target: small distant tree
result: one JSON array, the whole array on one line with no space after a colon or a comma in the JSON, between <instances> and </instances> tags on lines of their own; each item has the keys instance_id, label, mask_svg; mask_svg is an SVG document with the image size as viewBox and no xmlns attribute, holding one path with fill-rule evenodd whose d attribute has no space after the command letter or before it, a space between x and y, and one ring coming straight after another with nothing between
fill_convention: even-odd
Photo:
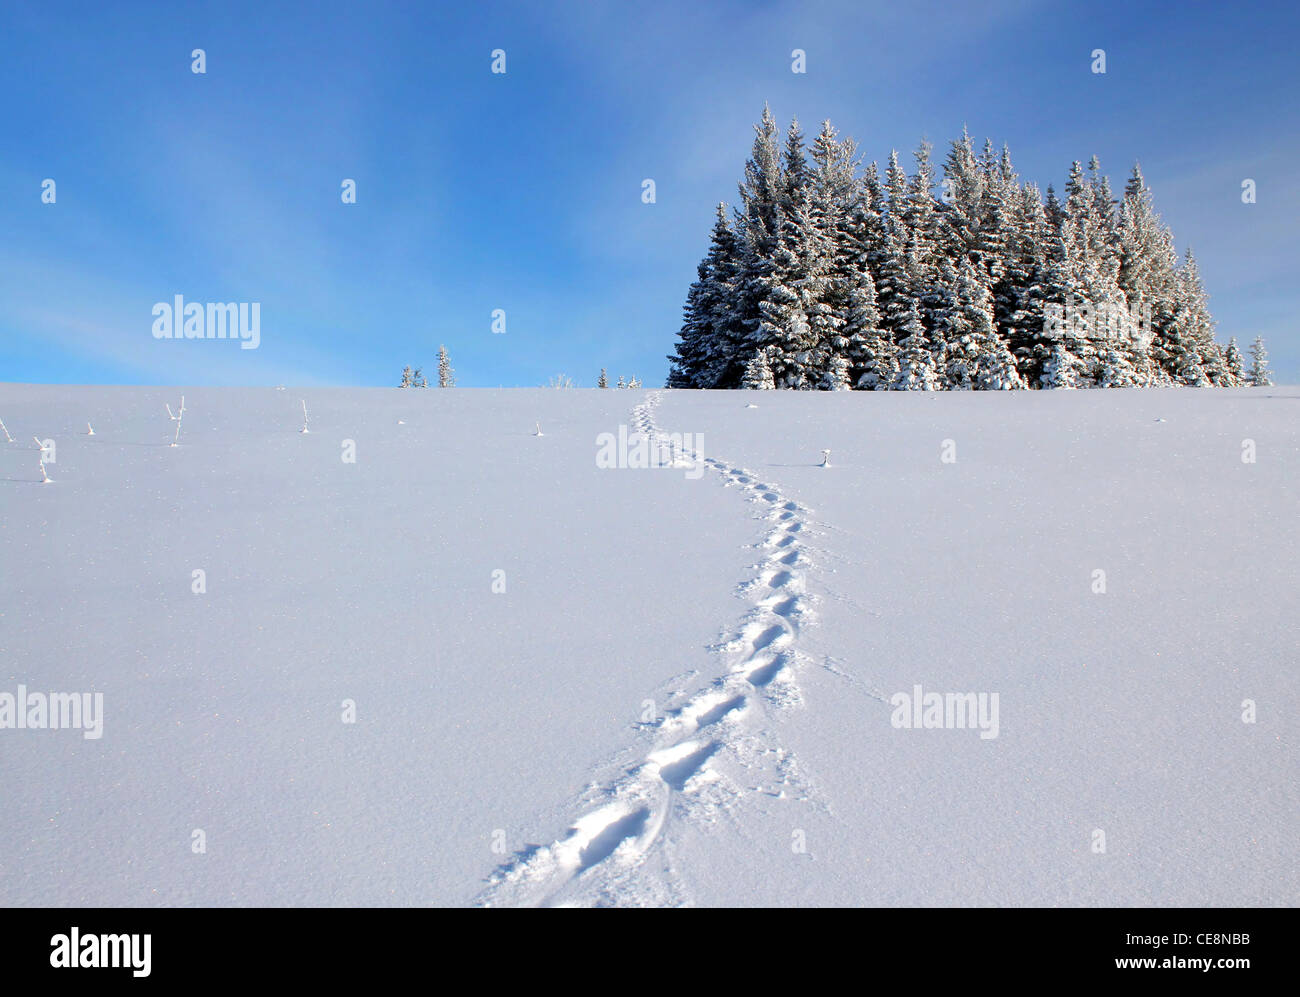
<instances>
[{"instance_id":1,"label":"small distant tree","mask_svg":"<svg viewBox=\"0 0 1300 997\"><path fill-rule=\"evenodd\" d=\"M412 386L414 374L411 367L408 365L403 368L399 388L408 388Z\"/></svg>"},{"instance_id":2,"label":"small distant tree","mask_svg":"<svg viewBox=\"0 0 1300 997\"><path fill-rule=\"evenodd\" d=\"M1272 385L1272 372L1268 366L1268 358L1262 337L1257 337L1251 347L1252 362L1249 374L1249 381L1251 386L1262 387Z\"/></svg>"},{"instance_id":3,"label":"small distant tree","mask_svg":"<svg viewBox=\"0 0 1300 997\"><path fill-rule=\"evenodd\" d=\"M1247 381L1244 369L1244 361L1235 337L1231 337L1225 352L1225 359L1233 386L1239 386Z\"/></svg>"},{"instance_id":4,"label":"small distant tree","mask_svg":"<svg viewBox=\"0 0 1300 997\"><path fill-rule=\"evenodd\" d=\"M608 382L606 370L602 367L598 381L598 388L604 389L608 389Z\"/></svg>"},{"instance_id":5,"label":"small distant tree","mask_svg":"<svg viewBox=\"0 0 1300 997\"><path fill-rule=\"evenodd\" d=\"M423 388L427 387L427 382L422 373L422 368L416 367L413 373L411 386L417 388Z\"/></svg>"},{"instance_id":6,"label":"small distant tree","mask_svg":"<svg viewBox=\"0 0 1300 997\"><path fill-rule=\"evenodd\" d=\"M630 380L628 384L628 388L641 388L641 382L638 377L634 376Z\"/></svg>"},{"instance_id":7,"label":"small distant tree","mask_svg":"<svg viewBox=\"0 0 1300 997\"><path fill-rule=\"evenodd\" d=\"M444 345L440 345L438 356L438 376L440 388L455 387L455 374L450 362L447 350Z\"/></svg>"},{"instance_id":8,"label":"small distant tree","mask_svg":"<svg viewBox=\"0 0 1300 997\"><path fill-rule=\"evenodd\" d=\"M624 377L620 375L617 383L615 388L622 389L627 387Z\"/></svg>"}]
</instances>

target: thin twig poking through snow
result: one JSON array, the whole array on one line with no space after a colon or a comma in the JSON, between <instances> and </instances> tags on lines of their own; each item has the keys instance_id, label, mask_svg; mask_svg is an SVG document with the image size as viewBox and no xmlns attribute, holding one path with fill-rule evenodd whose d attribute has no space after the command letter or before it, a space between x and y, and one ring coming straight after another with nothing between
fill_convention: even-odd
<instances>
[{"instance_id":1,"label":"thin twig poking through snow","mask_svg":"<svg viewBox=\"0 0 1300 997\"><path fill-rule=\"evenodd\" d=\"M305 400L301 400L303 412L303 425L300 432L303 434L309 433L308 422L308 415Z\"/></svg>"},{"instance_id":2,"label":"thin twig poking through snow","mask_svg":"<svg viewBox=\"0 0 1300 997\"><path fill-rule=\"evenodd\" d=\"M182 396L181 406L176 417L177 424L174 438L170 446L176 448L179 444L179 438L182 426L184 410L184 396Z\"/></svg>"},{"instance_id":3,"label":"thin twig poking through snow","mask_svg":"<svg viewBox=\"0 0 1300 997\"><path fill-rule=\"evenodd\" d=\"M830 467L829 458L831 451L827 449L822 450L823 459L820 466L826 468Z\"/></svg>"},{"instance_id":4,"label":"thin twig poking through snow","mask_svg":"<svg viewBox=\"0 0 1300 997\"><path fill-rule=\"evenodd\" d=\"M2 420L0 420L0 430L4 430L3 431L7 440L11 444L15 442L9 433Z\"/></svg>"},{"instance_id":5,"label":"thin twig poking through snow","mask_svg":"<svg viewBox=\"0 0 1300 997\"><path fill-rule=\"evenodd\" d=\"M42 483L45 484L51 483L51 479L49 478L45 468L45 456L46 450L45 446L40 439L34 436L33 438L39 450L39 464L42 476Z\"/></svg>"},{"instance_id":6,"label":"thin twig poking through snow","mask_svg":"<svg viewBox=\"0 0 1300 997\"><path fill-rule=\"evenodd\" d=\"M87 425L87 436L94 436L95 434L92 425L88 420Z\"/></svg>"},{"instance_id":7,"label":"thin twig poking through snow","mask_svg":"<svg viewBox=\"0 0 1300 997\"><path fill-rule=\"evenodd\" d=\"M540 428L540 423L535 423L536 427L534 435L539 437L544 435Z\"/></svg>"}]
</instances>

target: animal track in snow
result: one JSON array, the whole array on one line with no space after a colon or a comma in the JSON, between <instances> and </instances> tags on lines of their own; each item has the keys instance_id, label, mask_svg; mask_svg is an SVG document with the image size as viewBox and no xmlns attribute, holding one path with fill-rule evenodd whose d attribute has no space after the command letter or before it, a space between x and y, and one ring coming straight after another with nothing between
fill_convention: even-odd
<instances>
[{"instance_id":1,"label":"animal track in snow","mask_svg":"<svg viewBox=\"0 0 1300 997\"><path fill-rule=\"evenodd\" d=\"M651 749L609 784L594 787L595 798L561 838L546 846L530 846L494 872L477 899L482 906L544 906L579 903L624 904L675 902L682 894L666 855L657 857L658 875L669 882L652 882L651 856L664 851L665 829L675 821L711 824L751 792L778 798L803 798L795 759L772 741L769 711L801 702L795 676L802 662L796 648L800 627L815 619L805 587L805 572L812 564L800 535L809 521L808 510L781 494L779 487L717 458L688 453L684 456L719 472L725 485L740 487L772 526L755 548L765 553L739 591L752 605L730 636L713 648L724 658L724 673L648 726L653 732ZM660 434L655 418L660 395L653 391L632 411L631 428L654 439Z\"/></svg>"}]
</instances>

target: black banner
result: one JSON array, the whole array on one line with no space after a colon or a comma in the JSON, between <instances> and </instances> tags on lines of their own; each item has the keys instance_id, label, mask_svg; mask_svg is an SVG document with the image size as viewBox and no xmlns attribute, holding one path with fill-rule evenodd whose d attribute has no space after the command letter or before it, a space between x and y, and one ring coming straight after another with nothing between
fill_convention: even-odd
<instances>
[{"instance_id":1,"label":"black banner","mask_svg":"<svg viewBox=\"0 0 1300 997\"><path fill-rule=\"evenodd\" d=\"M7 983L95 985L110 980L133 987L202 983L369 984L408 977L412 971L446 973L458 958L487 983L515 976L553 979L564 972L559 963L575 960L587 984L594 969L654 972L658 961L684 949L698 949L689 964L729 951L727 962L745 976L747 963L760 973L776 959L787 970L821 976L829 966L852 961L855 979L868 978L877 971L902 984L1018 982L1133 978L1182 986L1199 980L1232 987L1259 973L1285 973L1278 910L859 910L838 912L777 910L672 915L690 922L631 925L602 918L574 930L573 922L492 923L493 914L472 913L461 922L439 910L5 910L0 938L0 959ZM725 917L717 926L703 926L693 918Z\"/></svg>"}]
</instances>

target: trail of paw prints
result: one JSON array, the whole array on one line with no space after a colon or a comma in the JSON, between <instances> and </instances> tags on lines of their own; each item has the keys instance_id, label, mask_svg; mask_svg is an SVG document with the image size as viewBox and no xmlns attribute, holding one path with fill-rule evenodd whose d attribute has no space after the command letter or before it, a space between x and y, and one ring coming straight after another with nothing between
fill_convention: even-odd
<instances>
[{"instance_id":1,"label":"trail of paw prints","mask_svg":"<svg viewBox=\"0 0 1300 997\"><path fill-rule=\"evenodd\" d=\"M769 526L757 548L763 555L738 593L752 604L740 622L713 649L725 662L725 674L683 698L645 727L651 731L650 749L609 784L593 787L587 806L562 837L548 845L530 847L496 870L477 900L483 906L640 905L679 905L690 901L672 863L672 841L664 831L674 820L703 827L726 817L750 795L809 802L815 798L793 755L778 744L770 726L770 712L802 703L796 676L804 661L797 646L800 629L815 620L804 577L811 564L805 538L810 522L808 510L753 474L715 459L688 452L683 458L703 462L730 484L744 489ZM632 411L632 430L658 438L655 412L660 396L653 392Z\"/></svg>"}]
</instances>

